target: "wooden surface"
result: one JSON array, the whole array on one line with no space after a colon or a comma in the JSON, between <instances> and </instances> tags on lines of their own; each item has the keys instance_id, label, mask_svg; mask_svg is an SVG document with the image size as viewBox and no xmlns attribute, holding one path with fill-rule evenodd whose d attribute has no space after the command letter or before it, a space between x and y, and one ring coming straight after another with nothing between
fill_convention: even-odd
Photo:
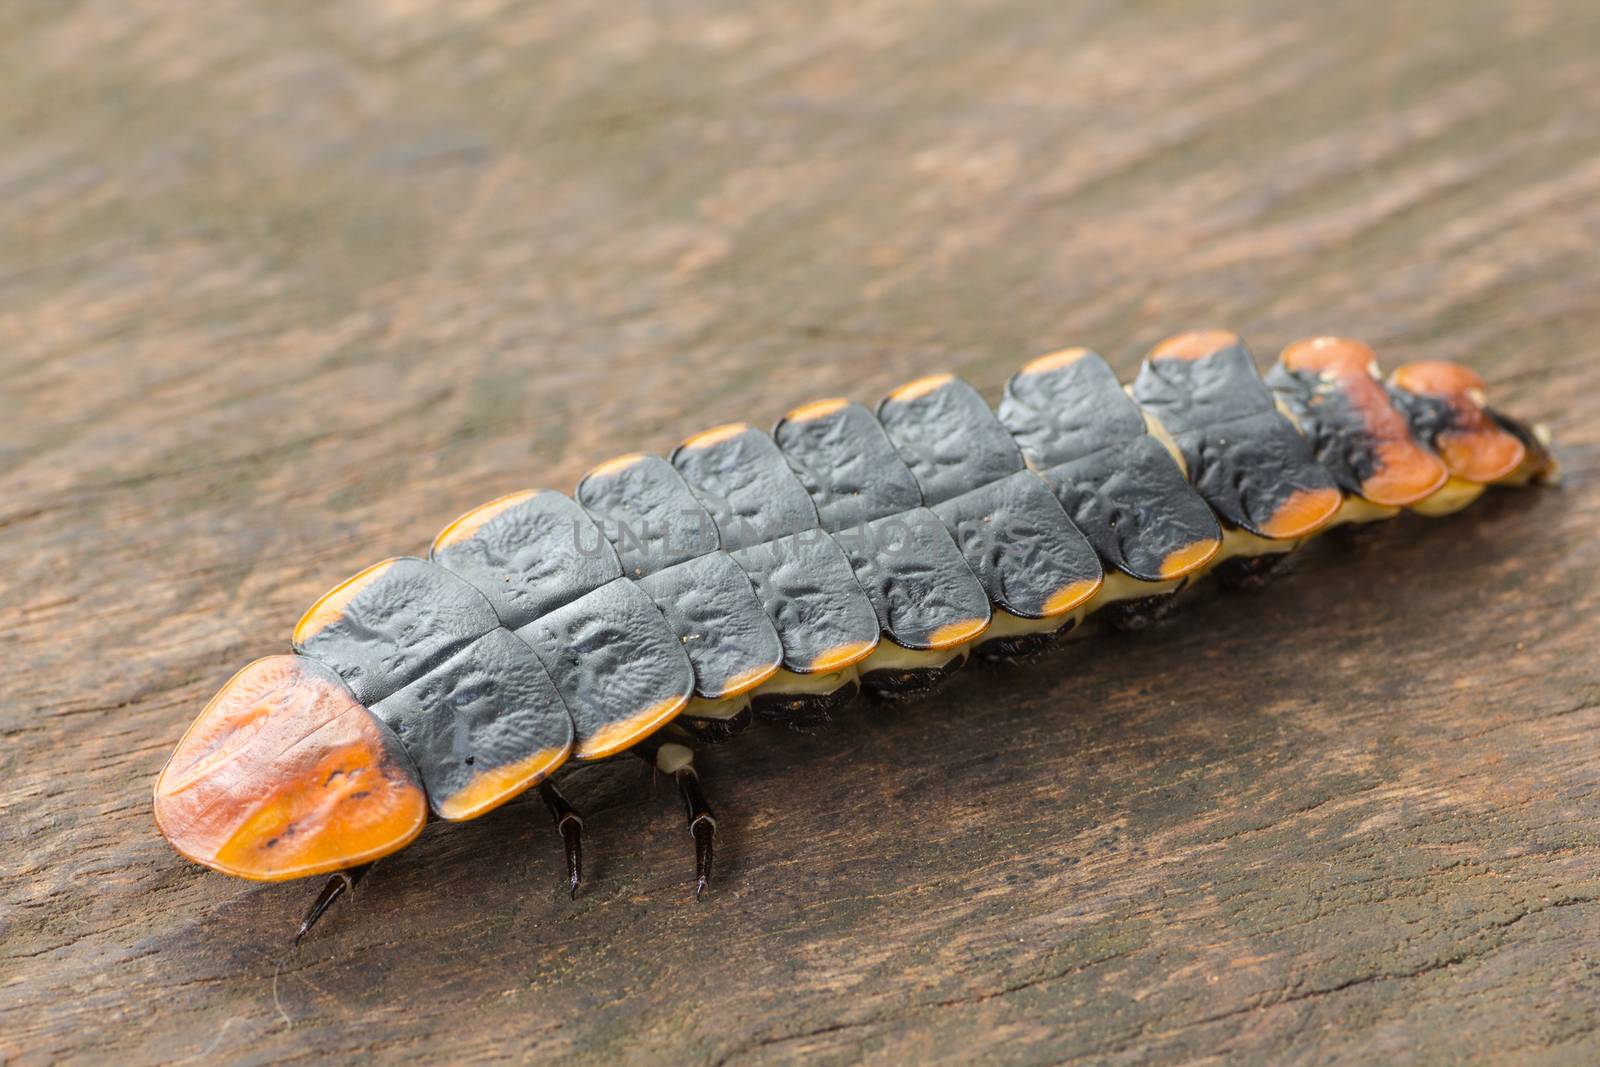
<instances>
[{"instance_id":1,"label":"wooden surface","mask_svg":"<svg viewBox=\"0 0 1600 1067\"><path fill-rule=\"evenodd\" d=\"M23 1062L290 1061L357 1051L385 1060L563 1057L582 1063L855 1061L1364 1063L1480 1057L1574 1063L1599 1057L1600 553L1600 363L1600 16L1591 2L1158 3L518 4L150 4L105 1L0 8L0 588L6 655L0 715L0 1055ZM568 488L593 461L827 394L872 398L911 375L947 367L992 390L1025 357L1067 342L1097 345L1125 371L1164 333L1213 323L1241 329L1264 357L1295 336L1333 330L1369 338L1387 360L1457 357L1484 371L1504 405L1556 429L1570 478L1564 490L1499 497L1450 522L1400 522L1366 553L1323 547L1260 596L1215 598L1144 640L1099 641L1011 674L973 669L934 702L897 712L865 705L822 737L755 731L711 755L706 782L723 817L715 891L691 901L689 844L673 796L628 762L582 770L570 792L590 817L592 878L575 904L562 895L558 846L542 808L524 800L468 825L431 827L293 954L287 941L313 887L249 885L187 865L154 832L152 777L203 702L239 663L282 647L301 609L333 582L383 555L412 552L465 507L530 484Z\"/></svg>"}]
</instances>

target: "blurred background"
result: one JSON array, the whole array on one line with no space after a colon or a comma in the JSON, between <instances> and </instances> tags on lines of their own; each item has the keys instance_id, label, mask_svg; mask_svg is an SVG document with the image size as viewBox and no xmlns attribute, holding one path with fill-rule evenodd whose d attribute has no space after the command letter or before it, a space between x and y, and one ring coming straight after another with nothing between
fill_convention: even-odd
<instances>
[{"instance_id":1,"label":"blurred background","mask_svg":"<svg viewBox=\"0 0 1600 1067\"><path fill-rule=\"evenodd\" d=\"M1217 322L1245 332L1265 357L1293 336L1330 329L1361 336L1399 358L1495 354L1527 339L1505 335L1504 309L1525 306L1560 324L1585 307L1597 273L1595 11L1583 3L1036 3L646 4L624 13L600 4L410 3L6 4L0 70L0 254L8 400L27 409L6 435L13 453L93 422L99 477L241 457L270 444L307 448L322 476L349 478L353 505L420 477L456 487L485 465L568 479L596 457L730 417L768 417L818 390L866 396L937 364L995 384L1028 354L1073 342L1125 360L1174 330ZM125 420L154 396L169 422L158 441ZM388 434L325 434L406 422L405 450Z\"/></svg>"},{"instance_id":2,"label":"blurred background","mask_svg":"<svg viewBox=\"0 0 1600 1067\"><path fill-rule=\"evenodd\" d=\"M0 10L0 591L11 658L3 706L5 939L20 978L0 985L0 1052L132 1059L365 1051L519 1052L729 1062L807 1054L956 1060L990 1035L1018 1061L1203 1056L1248 1041L1269 1061L1381 1060L1419 1034L1469 1056L1594 1034L1574 945L1599 950L1589 907L1538 913L1539 899L1592 900L1593 733L1456 733L1449 692L1487 693L1476 715L1567 713L1561 731L1593 726L1594 460L1600 319L1600 8L1588 0L1365 2L592 3L444 2L7 2ZM993 392L1026 357L1073 343L1099 348L1126 376L1163 335L1206 325L1241 330L1264 363L1293 338L1329 331L1365 338L1387 363L1451 357L1484 372L1506 408L1554 425L1573 479L1566 495L1412 547L1164 636L1135 656L1073 663L998 696L992 679L962 681L935 714L720 754L715 799L726 814L723 889L693 910L679 816L630 775L589 786L603 888L569 906L544 814L522 807L424 838L268 990L302 894L204 875L178 862L149 825L148 785L186 723L237 664L283 647L294 618L330 584L381 556L418 552L445 521L476 503L532 484L567 489L598 460L833 394L869 401L909 377L948 368ZM1475 992L1440 970L1522 937L1547 946L1494 957ZM1273 699L1246 714L1207 689L1221 676Z\"/></svg>"}]
</instances>

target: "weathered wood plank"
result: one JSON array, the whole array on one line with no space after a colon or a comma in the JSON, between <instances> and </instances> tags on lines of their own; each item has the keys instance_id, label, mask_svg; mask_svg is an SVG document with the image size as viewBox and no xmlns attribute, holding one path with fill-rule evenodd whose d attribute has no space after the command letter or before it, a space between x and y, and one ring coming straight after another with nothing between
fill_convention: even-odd
<instances>
[{"instance_id":1,"label":"weathered wood plank","mask_svg":"<svg viewBox=\"0 0 1600 1067\"><path fill-rule=\"evenodd\" d=\"M267 1063L362 1051L386 1058L564 1055L581 1062L859 1060L1384 1062L1418 1055L1581 1061L1597 1057L1594 959L1600 951L1600 659L1596 654L1600 288L1600 28L1586 3L1116 5L1028 0L941 6L887 1L845 5L321 4L9 4L0 15L0 615L9 655L0 712L0 1057L150 1062L212 1057ZM909 376L947 367L993 389L1023 357L1063 343L1093 343L1128 372L1144 346L1174 329L1216 323L1243 330L1261 352L1324 329L1368 337L1386 358L1461 357L1485 372L1510 409L1550 419L1571 474L1563 491L1498 498L1445 523L1401 522L1367 553L1321 547L1259 597L1215 599L1140 641L1098 641L1012 674L973 670L934 702L895 712L867 705L815 739L757 731L712 754L707 782L723 816L718 888L697 906L675 800L627 763L584 770L573 786L593 839L592 883L570 904L543 810L523 801L469 825L430 828L294 955L285 946L310 888L249 886L184 865L153 831L148 788L184 725L238 663L285 646L291 622L329 583L386 554L413 551L466 506L530 483L567 488L591 462L733 418L767 419L813 395L872 397Z\"/></svg>"}]
</instances>

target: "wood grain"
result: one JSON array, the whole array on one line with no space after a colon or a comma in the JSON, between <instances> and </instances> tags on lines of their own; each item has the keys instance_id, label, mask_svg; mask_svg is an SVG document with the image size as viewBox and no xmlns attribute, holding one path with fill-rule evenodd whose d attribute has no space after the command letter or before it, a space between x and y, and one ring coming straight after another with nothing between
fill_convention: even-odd
<instances>
[{"instance_id":1,"label":"wood grain","mask_svg":"<svg viewBox=\"0 0 1600 1067\"><path fill-rule=\"evenodd\" d=\"M0 1057L21 1062L286 1062L356 1052L383 1060L557 1058L578 1062L1361 1063L1478 1058L1575 1063L1599 1057L1600 829L1599 489L1600 15L1582 0L1386 3L675 3L86 3L7 3L0 12L0 609L7 651L0 729ZM1508 409L1552 423L1570 476L1561 491L1499 496L1448 522L1401 521L1366 553L1322 547L1258 597L1218 597L1144 639L1090 643L1013 673L971 670L934 702L896 711L866 705L815 739L757 730L712 754L706 780L723 818L717 888L692 902L689 845L670 791L624 761L574 777L592 840L592 879L575 904L562 895L559 849L542 809L522 801L468 825L430 828L293 954L287 940L312 887L247 885L186 865L154 832L149 787L184 726L239 663L281 648L302 608L339 578L384 555L418 551L445 521L476 503L533 484L568 489L591 463L732 419L767 420L817 395L872 399L905 378L946 368L993 390L1024 358L1068 343L1098 346L1125 372L1163 334L1213 323L1242 331L1265 356L1299 335L1332 330L1369 339L1387 362L1456 357L1483 371Z\"/></svg>"}]
</instances>

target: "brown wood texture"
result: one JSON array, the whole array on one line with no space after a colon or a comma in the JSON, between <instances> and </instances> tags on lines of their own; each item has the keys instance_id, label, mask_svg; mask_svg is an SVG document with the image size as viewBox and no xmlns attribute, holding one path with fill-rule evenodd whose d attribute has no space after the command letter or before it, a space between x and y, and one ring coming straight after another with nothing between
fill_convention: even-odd
<instances>
[{"instance_id":1,"label":"brown wood texture","mask_svg":"<svg viewBox=\"0 0 1600 1067\"><path fill-rule=\"evenodd\" d=\"M1600 13L1591 2L916 3L142 3L105 1L0 8L0 591L6 651L0 734L0 1058L279 1063L354 1052L387 1060L562 1058L577 1062L1363 1063L1478 1058L1577 1063L1600 1057L1600 684L1596 458L1600 451ZM415 551L467 506L533 484L569 489L591 463L738 417L766 423L795 402L838 393L869 400L913 375L949 368L993 391L1023 358L1069 342L1101 347L1124 373L1163 334L1215 323L1243 331L1263 358L1296 336L1332 330L1369 339L1387 361L1457 357L1484 372L1505 407L1553 425L1569 475L1562 490L1501 495L1447 522L1399 521L1366 552L1322 546L1261 595L1214 597L1146 638L1090 642L1013 672L971 669L938 699L899 711L866 705L812 739L759 729L709 754L705 781L723 817L715 890L693 902L689 843L671 790L626 761L581 770L569 792L589 816L591 880L569 903L547 815L528 799L467 825L437 826L388 862L295 953L287 942L314 886L252 886L187 865L155 834L152 779L202 702L245 660L285 648L293 620L325 587L379 557Z\"/></svg>"}]
</instances>

